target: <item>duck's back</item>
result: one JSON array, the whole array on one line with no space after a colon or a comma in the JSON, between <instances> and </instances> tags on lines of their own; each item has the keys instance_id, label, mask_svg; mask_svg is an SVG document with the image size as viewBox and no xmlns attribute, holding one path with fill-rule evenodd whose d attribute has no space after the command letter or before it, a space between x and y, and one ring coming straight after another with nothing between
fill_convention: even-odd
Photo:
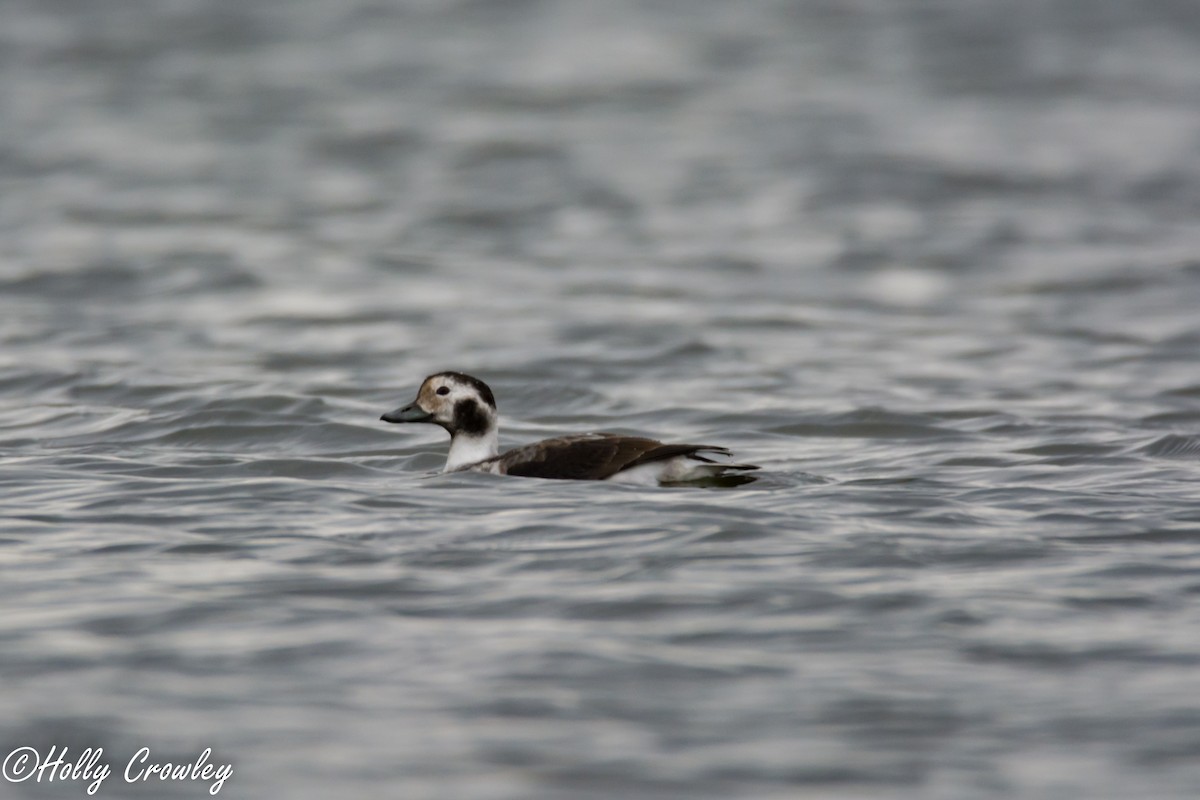
<instances>
[{"instance_id":1,"label":"duck's back","mask_svg":"<svg viewBox=\"0 0 1200 800\"><path fill-rule=\"evenodd\" d=\"M594 480L614 479L626 475L631 478L647 471L650 465L656 465L646 477L656 480L685 480L687 471L679 469L679 463L687 459L699 467L748 468L748 465L717 465L699 453L706 452L729 454L727 449L715 446L688 444L668 444L648 438L610 434L586 434L552 438L508 451L487 463L488 470L510 475L553 479Z\"/></svg>"}]
</instances>

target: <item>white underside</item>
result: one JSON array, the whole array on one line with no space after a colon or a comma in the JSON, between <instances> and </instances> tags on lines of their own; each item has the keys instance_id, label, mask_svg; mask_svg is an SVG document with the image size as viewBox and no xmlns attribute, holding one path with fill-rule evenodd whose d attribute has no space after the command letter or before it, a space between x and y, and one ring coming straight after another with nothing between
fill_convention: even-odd
<instances>
[{"instance_id":1,"label":"white underside","mask_svg":"<svg viewBox=\"0 0 1200 800\"><path fill-rule=\"evenodd\" d=\"M620 471L604 480L634 485L652 486L664 483L671 483L695 480L718 475L725 469L725 465L699 462L684 456L678 456L641 465Z\"/></svg>"}]
</instances>

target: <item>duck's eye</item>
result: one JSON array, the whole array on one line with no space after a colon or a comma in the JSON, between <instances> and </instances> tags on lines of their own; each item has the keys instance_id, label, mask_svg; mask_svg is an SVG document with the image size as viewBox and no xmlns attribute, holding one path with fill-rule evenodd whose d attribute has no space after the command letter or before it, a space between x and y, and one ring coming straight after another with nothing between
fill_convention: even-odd
<instances>
[{"instance_id":1,"label":"duck's eye","mask_svg":"<svg viewBox=\"0 0 1200 800\"><path fill-rule=\"evenodd\" d=\"M445 395L449 394L450 390L447 386L441 386L436 390L436 394L441 395Z\"/></svg>"}]
</instances>

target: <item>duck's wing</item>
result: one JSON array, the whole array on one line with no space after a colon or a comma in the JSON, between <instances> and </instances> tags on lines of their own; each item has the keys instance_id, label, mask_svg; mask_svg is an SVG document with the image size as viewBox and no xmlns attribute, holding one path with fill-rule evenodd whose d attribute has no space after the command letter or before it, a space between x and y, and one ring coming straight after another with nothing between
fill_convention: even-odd
<instances>
[{"instance_id":1,"label":"duck's wing","mask_svg":"<svg viewBox=\"0 0 1200 800\"><path fill-rule=\"evenodd\" d=\"M498 458L508 475L556 479L603 480L623 470L644 464L681 456L689 456L704 461L709 461L697 453L710 452L729 454L727 449L715 446L684 444L667 444L647 438L609 434L588 434L549 439L509 451Z\"/></svg>"},{"instance_id":2,"label":"duck's wing","mask_svg":"<svg viewBox=\"0 0 1200 800\"><path fill-rule=\"evenodd\" d=\"M552 438L506 452L499 458L506 474L527 477L581 480L601 480L610 476L662 443L644 438L606 434L586 434Z\"/></svg>"}]
</instances>

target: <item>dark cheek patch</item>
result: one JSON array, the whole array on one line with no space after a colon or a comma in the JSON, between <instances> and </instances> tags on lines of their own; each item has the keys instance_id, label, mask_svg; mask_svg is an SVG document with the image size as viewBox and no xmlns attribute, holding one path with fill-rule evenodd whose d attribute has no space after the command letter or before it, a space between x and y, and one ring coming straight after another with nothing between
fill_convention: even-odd
<instances>
[{"instance_id":1,"label":"dark cheek patch","mask_svg":"<svg viewBox=\"0 0 1200 800\"><path fill-rule=\"evenodd\" d=\"M489 426L489 420L486 413L474 399L464 399L458 401L454 407L454 418L456 430L468 435L477 436L485 434Z\"/></svg>"}]
</instances>

